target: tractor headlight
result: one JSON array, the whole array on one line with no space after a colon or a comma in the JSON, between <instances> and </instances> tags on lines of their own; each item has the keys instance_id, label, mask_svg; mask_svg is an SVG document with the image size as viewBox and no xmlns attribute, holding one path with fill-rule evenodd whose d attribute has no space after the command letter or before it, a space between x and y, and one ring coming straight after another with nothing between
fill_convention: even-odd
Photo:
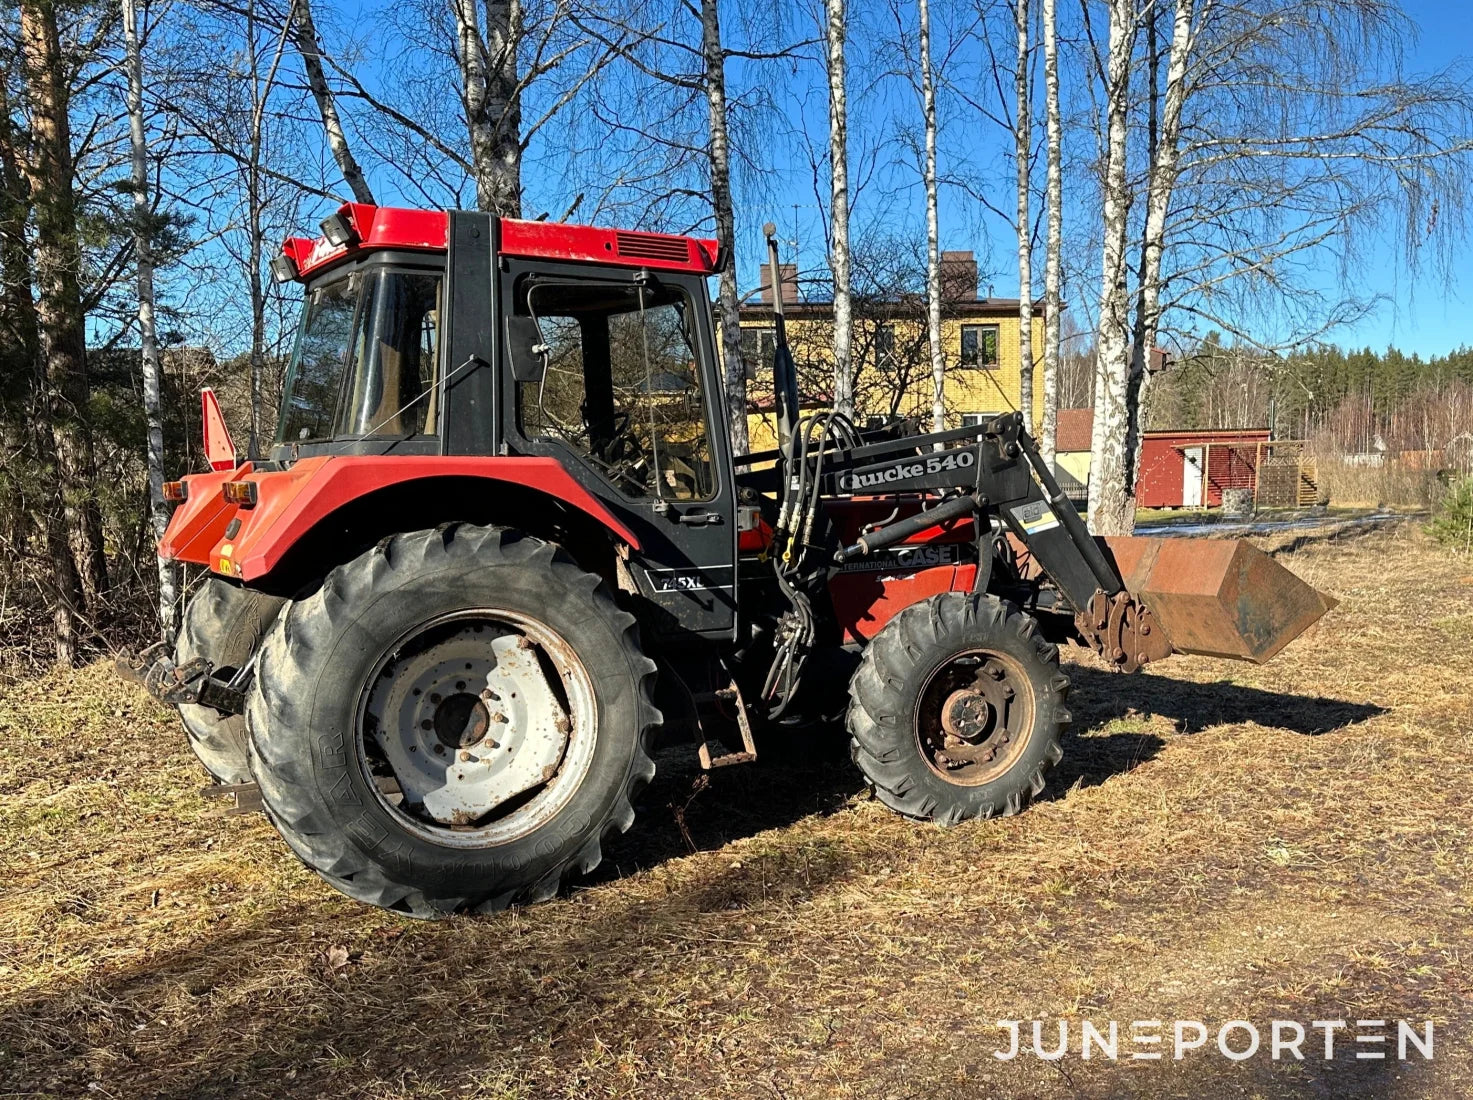
<instances>
[{"instance_id":1,"label":"tractor headlight","mask_svg":"<svg viewBox=\"0 0 1473 1100\"><path fill-rule=\"evenodd\" d=\"M321 221L321 227L325 238L335 247L343 247L352 244L358 236L351 221L343 212L339 211Z\"/></svg>"},{"instance_id":2,"label":"tractor headlight","mask_svg":"<svg viewBox=\"0 0 1473 1100\"><path fill-rule=\"evenodd\" d=\"M272 259L270 266L275 281L282 284L295 280L298 276L297 266L293 258L283 253L276 256Z\"/></svg>"}]
</instances>

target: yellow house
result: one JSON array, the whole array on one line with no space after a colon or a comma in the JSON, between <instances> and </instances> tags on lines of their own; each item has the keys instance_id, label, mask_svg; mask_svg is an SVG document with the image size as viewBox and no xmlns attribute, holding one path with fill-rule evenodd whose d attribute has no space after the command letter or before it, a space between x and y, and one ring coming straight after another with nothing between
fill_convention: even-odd
<instances>
[{"instance_id":1,"label":"yellow house","mask_svg":"<svg viewBox=\"0 0 1473 1100\"><path fill-rule=\"evenodd\" d=\"M959 427L1020 407L1019 302L1015 299L979 298L977 264L971 252L942 253L942 339L945 368L943 396L947 427ZM862 427L898 417L915 417L930 431L934 396L924 297L908 295L888 301L855 300L851 357L855 367L855 416ZM802 407L828 408L832 393L832 303L799 300L796 268L783 264L779 272L789 342L798 371ZM744 358L749 372L749 433L753 452L775 447L776 429L771 390L771 365L775 339L773 296L765 271L759 300L741 307ZM1033 310L1033 397L1036 429L1042 406L1042 302Z\"/></svg>"}]
</instances>

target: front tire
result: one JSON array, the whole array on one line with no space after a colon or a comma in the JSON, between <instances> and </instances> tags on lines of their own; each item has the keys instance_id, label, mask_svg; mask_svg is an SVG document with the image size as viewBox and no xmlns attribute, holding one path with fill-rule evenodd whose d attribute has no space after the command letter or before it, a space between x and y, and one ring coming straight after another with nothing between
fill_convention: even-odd
<instances>
[{"instance_id":1,"label":"front tire","mask_svg":"<svg viewBox=\"0 0 1473 1100\"><path fill-rule=\"evenodd\" d=\"M1070 682L1059 670L1057 648L1039 635L1036 622L1014 605L989 596L947 592L903 610L872 639L851 682L848 718L853 758L883 803L905 816L951 824L968 819L1015 814L1044 789L1046 772L1062 758L1061 737L1070 719L1065 704Z\"/></svg>"},{"instance_id":2,"label":"front tire","mask_svg":"<svg viewBox=\"0 0 1473 1100\"><path fill-rule=\"evenodd\" d=\"M661 718L651 699L656 666L639 649L635 619L616 606L606 583L582 570L556 545L505 528L457 526L396 536L331 573L318 593L293 605L265 643L249 705L252 765L268 815L293 851L330 884L355 899L418 918L492 909L551 897L569 875L598 866L607 830L626 830L633 821L632 798L655 772L648 747Z\"/></svg>"},{"instance_id":3,"label":"front tire","mask_svg":"<svg viewBox=\"0 0 1473 1100\"><path fill-rule=\"evenodd\" d=\"M214 664L214 675L228 680L244 665L260 645L287 601L210 576L187 604L175 648L175 664L182 664L201 656ZM191 749L206 771L217 781L228 785L250 781L247 757L247 731L245 715L224 715L210 707L185 703L178 707Z\"/></svg>"}]
</instances>

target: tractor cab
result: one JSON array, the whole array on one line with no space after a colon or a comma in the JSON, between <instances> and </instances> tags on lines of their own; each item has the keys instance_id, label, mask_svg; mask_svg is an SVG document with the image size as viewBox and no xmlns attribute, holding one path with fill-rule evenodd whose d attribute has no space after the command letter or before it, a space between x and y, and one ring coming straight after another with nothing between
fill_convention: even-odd
<instances>
[{"instance_id":1,"label":"tractor cab","mask_svg":"<svg viewBox=\"0 0 1473 1100\"><path fill-rule=\"evenodd\" d=\"M365 547L417 520L429 528L452 517L532 525L571 546L584 562L622 580L652 604L652 626L674 635L730 640L735 629L736 488L720 386L706 278L719 266L714 240L501 219L470 211L427 212L348 204L323 222L323 237L288 239L272 267L278 281L302 284L303 306L272 447L249 465L251 507L211 516L205 536L169 540L177 555L284 596L313 581L305 552L273 554L270 546L297 546L303 536Z\"/></svg>"}]
</instances>

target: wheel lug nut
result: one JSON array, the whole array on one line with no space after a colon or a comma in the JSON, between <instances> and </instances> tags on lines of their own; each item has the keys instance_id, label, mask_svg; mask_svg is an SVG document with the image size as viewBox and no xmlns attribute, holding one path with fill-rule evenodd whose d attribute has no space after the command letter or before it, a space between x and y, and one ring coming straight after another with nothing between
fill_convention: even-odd
<instances>
[{"instance_id":1,"label":"wheel lug nut","mask_svg":"<svg viewBox=\"0 0 1473 1100\"><path fill-rule=\"evenodd\" d=\"M434 753L443 755L444 751L444 746L438 744L434 746Z\"/></svg>"},{"instance_id":2,"label":"wheel lug nut","mask_svg":"<svg viewBox=\"0 0 1473 1100\"><path fill-rule=\"evenodd\" d=\"M473 759L472 754L468 751L460 751L459 757L461 761L470 761Z\"/></svg>"}]
</instances>

